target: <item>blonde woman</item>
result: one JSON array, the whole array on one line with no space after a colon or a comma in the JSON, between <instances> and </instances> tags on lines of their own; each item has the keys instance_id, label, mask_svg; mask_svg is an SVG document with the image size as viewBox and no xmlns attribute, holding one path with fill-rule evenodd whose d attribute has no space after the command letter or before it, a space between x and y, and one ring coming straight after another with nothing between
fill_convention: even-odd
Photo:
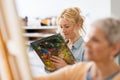
<instances>
[{"instance_id":1,"label":"blonde woman","mask_svg":"<svg viewBox=\"0 0 120 80\"><path fill-rule=\"evenodd\" d=\"M120 51L120 20L112 18L107 18L105 19L101 19L93 23L89 35L88 33L88 38L86 42L85 41L85 45L86 49L85 50L86 58L91 61L90 62L78 63L75 64L70 66L65 67L59 70L48 75L39 77L37 80L120 80L120 69L119 65L118 65L114 62L114 58L117 56Z\"/></svg>"},{"instance_id":2,"label":"blonde woman","mask_svg":"<svg viewBox=\"0 0 120 80\"><path fill-rule=\"evenodd\" d=\"M84 21L79 8L77 7L74 7L65 9L64 10L60 15L58 18L57 23L59 27L60 31L62 35L65 39L67 43L67 45L70 49L73 54L74 58L75 56L76 62L80 62L84 61L84 50L83 43L84 41L80 33L78 32L83 31L84 31L83 27L83 23ZM67 63L63 60L62 59L55 56L54 55L51 59L58 69L63 67L67 65Z\"/></svg>"}]
</instances>

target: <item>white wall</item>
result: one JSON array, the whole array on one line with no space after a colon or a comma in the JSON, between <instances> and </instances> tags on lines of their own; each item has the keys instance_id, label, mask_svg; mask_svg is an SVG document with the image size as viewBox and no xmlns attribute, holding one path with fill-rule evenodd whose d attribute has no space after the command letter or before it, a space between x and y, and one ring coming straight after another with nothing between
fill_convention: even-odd
<instances>
[{"instance_id":1,"label":"white wall","mask_svg":"<svg viewBox=\"0 0 120 80\"><path fill-rule=\"evenodd\" d=\"M114 16L119 17L120 19L120 0L111 0L111 15Z\"/></svg>"},{"instance_id":2,"label":"white wall","mask_svg":"<svg viewBox=\"0 0 120 80\"><path fill-rule=\"evenodd\" d=\"M101 17L106 16L110 14L110 0L16 0L17 8L20 16L23 17L27 15L27 16L32 17L41 17L56 16L65 8L75 6L80 7L84 15L90 17L88 18L95 19Z\"/></svg>"},{"instance_id":3,"label":"white wall","mask_svg":"<svg viewBox=\"0 0 120 80\"><path fill-rule=\"evenodd\" d=\"M84 17L85 15L85 25L88 29L89 28L89 24L96 19L107 16L110 16L111 15L110 0L16 0L16 4L19 15L19 16L23 17L27 16L30 18L28 19L33 18L39 17L40 18L44 18L52 16L56 16L60 14L63 9L69 7L79 7L81 10Z\"/></svg>"}]
</instances>

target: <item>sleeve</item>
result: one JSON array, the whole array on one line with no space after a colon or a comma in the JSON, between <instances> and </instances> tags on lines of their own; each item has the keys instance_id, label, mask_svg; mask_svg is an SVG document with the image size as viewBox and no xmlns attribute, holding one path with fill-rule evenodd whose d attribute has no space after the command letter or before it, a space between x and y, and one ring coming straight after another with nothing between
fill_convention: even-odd
<instances>
[{"instance_id":1,"label":"sleeve","mask_svg":"<svg viewBox=\"0 0 120 80\"><path fill-rule=\"evenodd\" d=\"M64 67L65 68L62 68L59 70L49 74L49 75L40 76L40 77L35 80L78 80L83 79L82 76L83 78L84 71L83 67L86 67L82 64L84 63L76 63L76 64Z\"/></svg>"},{"instance_id":2,"label":"sleeve","mask_svg":"<svg viewBox=\"0 0 120 80\"><path fill-rule=\"evenodd\" d=\"M79 48L78 53L77 51L75 52L79 54L77 54L76 58L77 62L82 62L86 61L85 56L85 48L83 42L82 44Z\"/></svg>"},{"instance_id":3,"label":"sleeve","mask_svg":"<svg viewBox=\"0 0 120 80\"><path fill-rule=\"evenodd\" d=\"M81 49L82 56L82 60L80 61L84 62L87 62L85 51L85 47L83 42L82 44L81 47L82 51Z\"/></svg>"},{"instance_id":4,"label":"sleeve","mask_svg":"<svg viewBox=\"0 0 120 80\"><path fill-rule=\"evenodd\" d=\"M65 67L60 69L54 72L47 75L41 76L36 79L37 80L71 80L69 79L68 79L69 73L68 72L70 71L68 71L70 67L71 66L67 66Z\"/></svg>"}]
</instances>

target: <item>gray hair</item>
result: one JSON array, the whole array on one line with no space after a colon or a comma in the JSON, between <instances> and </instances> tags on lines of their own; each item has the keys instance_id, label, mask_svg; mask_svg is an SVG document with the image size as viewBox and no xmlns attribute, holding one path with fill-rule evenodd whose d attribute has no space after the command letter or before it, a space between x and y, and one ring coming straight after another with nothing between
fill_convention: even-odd
<instances>
[{"instance_id":1,"label":"gray hair","mask_svg":"<svg viewBox=\"0 0 120 80\"><path fill-rule=\"evenodd\" d=\"M120 19L112 18L104 18L106 19L101 19L94 22L93 25L95 25L95 26L100 28L100 29L104 31L106 39L107 39L110 44L120 42Z\"/></svg>"}]
</instances>

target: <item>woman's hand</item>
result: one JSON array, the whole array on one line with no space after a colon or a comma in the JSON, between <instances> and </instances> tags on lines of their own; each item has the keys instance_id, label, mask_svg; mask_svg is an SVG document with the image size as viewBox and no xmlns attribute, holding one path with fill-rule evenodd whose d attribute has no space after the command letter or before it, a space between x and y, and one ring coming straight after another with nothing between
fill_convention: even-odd
<instances>
[{"instance_id":1,"label":"woman's hand","mask_svg":"<svg viewBox=\"0 0 120 80\"><path fill-rule=\"evenodd\" d=\"M52 56L50 59L54 62L52 63L55 64L55 65L58 69L63 67L67 65L68 65L64 60L56 56Z\"/></svg>"}]
</instances>

